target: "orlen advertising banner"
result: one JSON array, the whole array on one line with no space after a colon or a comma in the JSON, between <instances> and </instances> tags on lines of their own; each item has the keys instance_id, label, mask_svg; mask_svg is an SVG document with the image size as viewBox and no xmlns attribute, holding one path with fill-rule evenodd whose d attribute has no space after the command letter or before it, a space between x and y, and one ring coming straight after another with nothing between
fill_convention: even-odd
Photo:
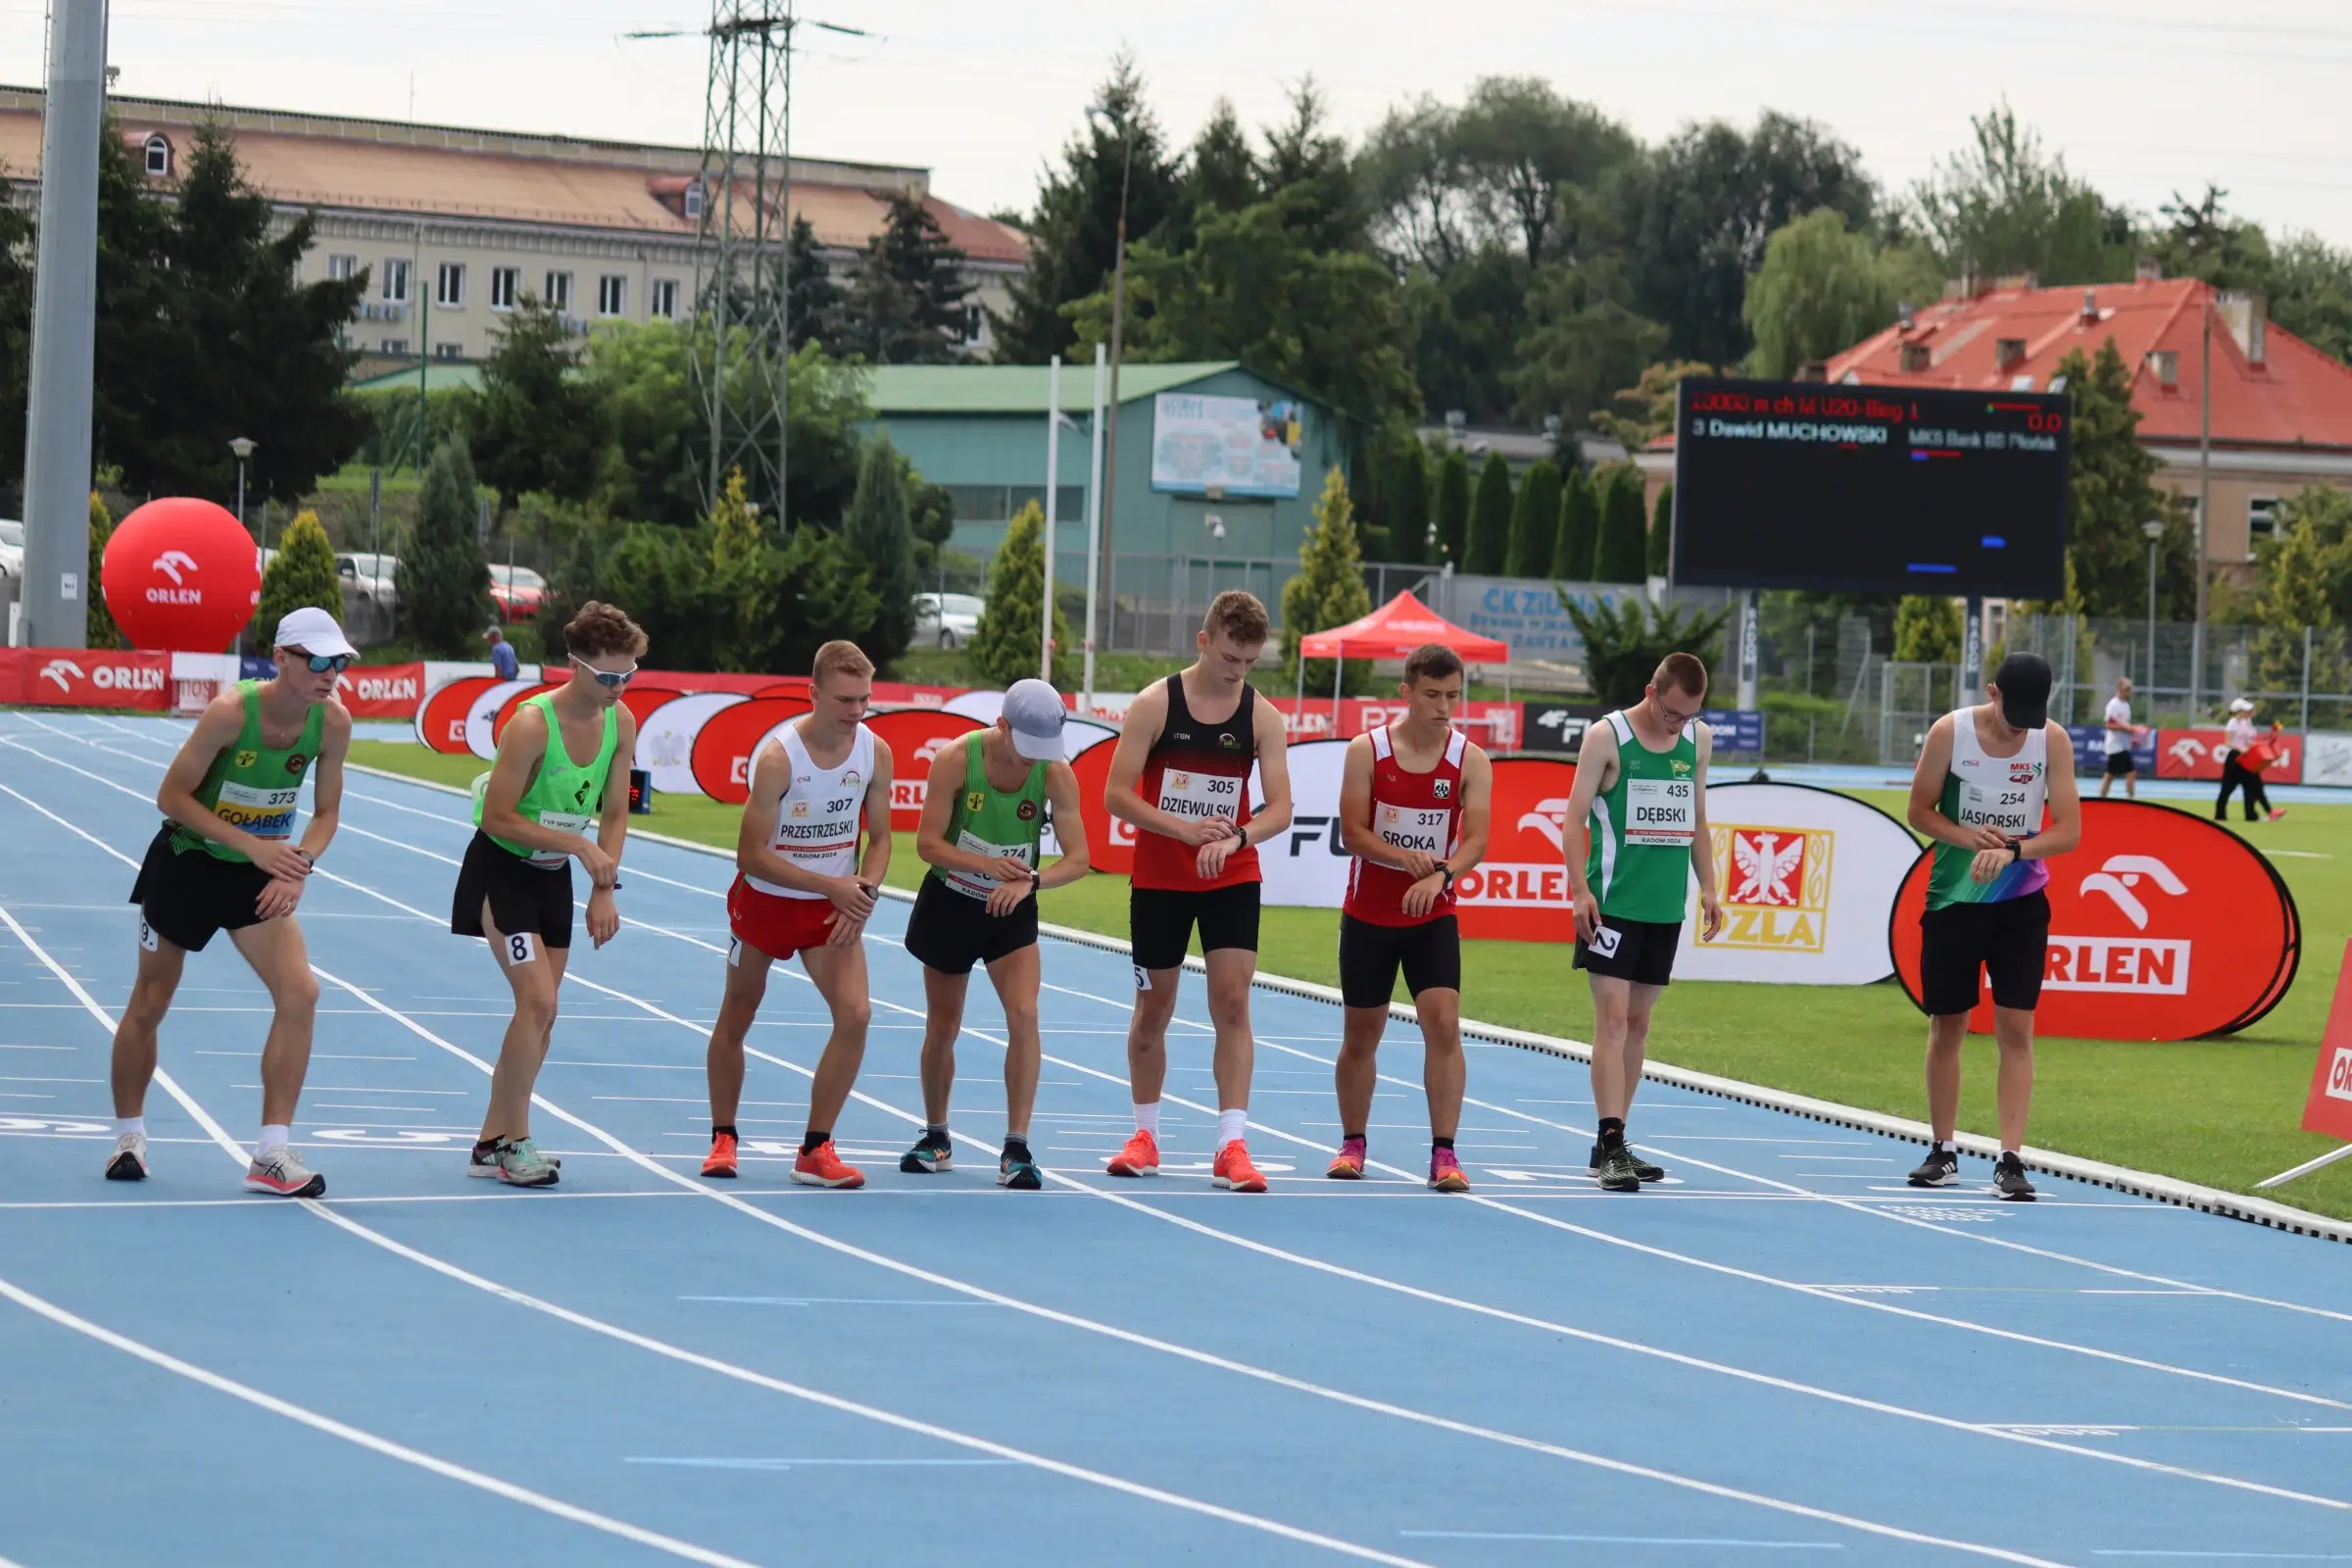
<instances>
[{"instance_id":1,"label":"orlen advertising banner","mask_svg":"<svg viewBox=\"0 0 2352 1568\"><path fill-rule=\"evenodd\" d=\"M2084 800L2081 847L2049 861L2052 921L2035 1029L2040 1034L2093 1039L2180 1040L2228 1033L2254 1023L2286 993L2299 961L2300 924L2291 895L2267 858L2240 838L2204 816L2146 802ZM1916 1005L1920 1001L1921 923L1932 855L1923 852L1906 876L1892 911L1890 932L1898 976ZM1990 1033L1993 1007L1987 990L1970 1017L1972 1031Z\"/></svg>"},{"instance_id":2,"label":"orlen advertising banner","mask_svg":"<svg viewBox=\"0 0 2352 1568\"><path fill-rule=\"evenodd\" d=\"M2158 777L2217 781L2222 775L2221 762L2229 747L2224 729L2166 729L2158 732L2156 765ZM2278 750L2278 760L2260 773L2268 783L2294 784L2301 781L2303 770L2303 737L2298 733L2282 731L2275 735L2258 732Z\"/></svg>"},{"instance_id":3,"label":"orlen advertising banner","mask_svg":"<svg viewBox=\"0 0 2352 1568\"><path fill-rule=\"evenodd\" d=\"M702 791L694 772L694 747L700 731L712 716L750 700L738 692L698 692L664 701L649 714L641 714L636 751L637 765L648 770L657 794L696 794Z\"/></svg>"},{"instance_id":4,"label":"orlen advertising banner","mask_svg":"<svg viewBox=\"0 0 2352 1568\"><path fill-rule=\"evenodd\" d=\"M916 831L926 802L929 772L936 755L944 747L984 726L975 719L940 710L915 709L869 716L866 724L892 753L891 827L896 831Z\"/></svg>"},{"instance_id":5,"label":"orlen advertising banner","mask_svg":"<svg viewBox=\"0 0 2352 1568\"><path fill-rule=\"evenodd\" d=\"M691 741L691 766L696 790L720 803L740 805L749 799L751 766L763 741L781 725L811 710L804 697L756 697L708 715Z\"/></svg>"},{"instance_id":6,"label":"orlen advertising banner","mask_svg":"<svg viewBox=\"0 0 2352 1568\"><path fill-rule=\"evenodd\" d=\"M1258 852L1262 882L1261 899L1265 905L1338 908L1344 902L1350 859L1343 843L1339 806L1344 765L1348 740L1302 741L1286 750L1294 803L1293 823L1285 833L1260 845ZM1263 791L1260 775L1254 768L1250 778L1253 811L1262 808Z\"/></svg>"},{"instance_id":7,"label":"orlen advertising banner","mask_svg":"<svg viewBox=\"0 0 2352 1568\"><path fill-rule=\"evenodd\" d=\"M2301 1124L2302 1128L2352 1142L2352 943L2347 944L2344 966L2339 976Z\"/></svg>"},{"instance_id":8,"label":"orlen advertising banner","mask_svg":"<svg viewBox=\"0 0 2352 1568\"><path fill-rule=\"evenodd\" d=\"M1576 776L1573 763L1543 759L1505 758L1494 760L1490 838L1483 863L1455 880L1460 930L1464 937L1561 942L1573 942L1574 932L1562 847L1568 799Z\"/></svg>"},{"instance_id":9,"label":"orlen advertising banner","mask_svg":"<svg viewBox=\"0 0 2352 1568\"><path fill-rule=\"evenodd\" d=\"M1405 716L1408 710L1402 699L1342 699L1336 706L1328 696L1318 699L1310 694L1305 697L1275 696L1262 698L1283 716L1287 737L1294 743L1326 739L1348 739ZM1457 705L1455 725L1492 753L1519 749L1521 732L1521 704L1478 700Z\"/></svg>"},{"instance_id":10,"label":"orlen advertising banner","mask_svg":"<svg viewBox=\"0 0 2352 1568\"><path fill-rule=\"evenodd\" d=\"M1895 967L1888 940L1888 916L1917 850L1917 841L1899 821L1877 808L1833 791L1787 784L1723 783L1707 787L1706 809L1725 922L1715 942L1701 943L1694 896L1675 972L1678 979L1863 986L1886 978Z\"/></svg>"},{"instance_id":11,"label":"orlen advertising banner","mask_svg":"<svg viewBox=\"0 0 2352 1568\"><path fill-rule=\"evenodd\" d=\"M425 665L420 662L388 665L347 667L338 680L337 696L355 718L381 719L411 718L417 712L424 695Z\"/></svg>"},{"instance_id":12,"label":"orlen advertising banner","mask_svg":"<svg viewBox=\"0 0 2352 1568\"><path fill-rule=\"evenodd\" d=\"M7 685L23 694L15 700L33 706L167 710L171 705L171 655L163 653L29 648L6 650L17 670Z\"/></svg>"}]
</instances>

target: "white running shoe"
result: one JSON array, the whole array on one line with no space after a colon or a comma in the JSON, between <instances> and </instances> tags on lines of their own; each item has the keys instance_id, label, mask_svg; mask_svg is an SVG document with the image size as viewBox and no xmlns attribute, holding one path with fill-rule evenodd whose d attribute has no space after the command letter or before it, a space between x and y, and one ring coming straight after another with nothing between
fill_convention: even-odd
<instances>
[{"instance_id":1,"label":"white running shoe","mask_svg":"<svg viewBox=\"0 0 2352 1568\"><path fill-rule=\"evenodd\" d=\"M323 1177L309 1170L292 1146L281 1146L266 1156L257 1155L250 1163L244 1181L246 1190L295 1198L318 1198L324 1195L326 1187Z\"/></svg>"},{"instance_id":2,"label":"white running shoe","mask_svg":"<svg viewBox=\"0 0 2352 1568\"><path fill-rule=\"evenodd\" d=\"M118 1139L105 1170L106 1179L118 1181L137 1181L146 1179L148 1175L146 1136L138 1133L127 1133Z\"/></svg>"},{"instance_id":3,"label":"white running shoe","mask_svg":"<svg viewBox=\"0 0 2352 1568\"><path fill-rule=\"evenodd\" d=\"M495 1143L487 1149L477 1143L470 1150L466 1174L469 1178L484 1179L501 1179L501 1167L497 1158ZM540 1158L560 1172L562 1159L554 1155L540 1154Z\"/></svg>"}]
</instances>

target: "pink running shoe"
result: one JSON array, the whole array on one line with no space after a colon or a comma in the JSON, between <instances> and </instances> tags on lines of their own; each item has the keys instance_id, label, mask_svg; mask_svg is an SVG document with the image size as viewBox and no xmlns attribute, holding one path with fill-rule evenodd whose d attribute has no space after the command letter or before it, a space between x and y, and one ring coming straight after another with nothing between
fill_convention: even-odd
<instances>
[{"instance_id":1,"label":"pink running shoe","mask_svg":"<svg viewBox=\"0 0 2352 1568\"><path fill-rule=\"evenodd\" d=\"M1327 1179L1357 1180L1362 1179L1367 1158L1367 1141L1363 1138L1347 1138L1327 1168Z\"/></svg>"},{"instance_id":2,"label":"pink running shoe","mask_svg":"<svg viewBox=\"0 0 2352 1568\"><path fill-rule=\"evenodd\" d=\"M1445 1193L1468 1193L1472 1187L1451 1149L1436 1149L1432 1154L1428 1184L1432 1190Z\"/></svg>"}]
</instances>

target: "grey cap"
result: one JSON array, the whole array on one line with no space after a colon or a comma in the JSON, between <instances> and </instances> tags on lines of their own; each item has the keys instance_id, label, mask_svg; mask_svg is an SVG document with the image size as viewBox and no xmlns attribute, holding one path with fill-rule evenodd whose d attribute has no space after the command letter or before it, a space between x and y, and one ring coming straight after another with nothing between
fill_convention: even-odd
<instances>
[{"instance_id":1,"label":"grey cap","mask_svg":"<svg viewBox=\"0 0 2352 1568\"><path fill-rule=\"evenodd\" d=\"M1009 722L1011 738L1017 754L1030 760L1061 760L1066 755L1062 729L1068 713L1059 694L1046 681L1032 678L1016 682L1005 692L1001 715Z\"/></svg>"}]
</instances>

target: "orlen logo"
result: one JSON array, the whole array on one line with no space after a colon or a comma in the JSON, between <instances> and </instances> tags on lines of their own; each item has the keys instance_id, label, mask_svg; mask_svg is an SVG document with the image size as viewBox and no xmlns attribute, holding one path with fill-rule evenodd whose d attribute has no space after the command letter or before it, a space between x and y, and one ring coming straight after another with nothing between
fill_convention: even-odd
<instances>
[{"instance_id":1,"label":"orlen logo","mask_svg":"<svg viewBox=\"0 0 2352 1568\"><path fill-rule=\"evenodd\" d=\"M357 678L345 673L338 681L338 686L353 693L357 700L364 702L415 702L420 695L420 679L415 675L392 676L368 676Z\"/></svg>"},{"instance_id":2,"label":"orlen logo","mask_svg":"<svg viewBox=\"0 0 2352 1568\"><path fill-rule=\"evenodd\" d=\"M151 569L169 578L173 586L169 589L151 586L146 591L145 597L150 604L202 604L202 589L186 585L186 574L194 574L199 568L199 563L185 552L171 549L158 557L151 564Z\"/></svg>"},{"instance_id":3,"label":"orlen logo","mask_svg":"<svg viewBox=\"0 0 2352 1568\"><path fill-rule=\"evenodd\" d=\"M2173 742L2167 751L2185 770L2194 770L2207 755L2208 749L2204 743L2191 735L2182 734Z\"/></svg>"},{"instance_id":4,"label":"orlen logo","mask_svg":"<svg viewBox=\"0 0 2352 1568\"><path fill-rule=\"evenodd\" d=\"M1567 941L1573 938L1568 897L1568 879L1562 854L1568 802L1575 776L1573 765L1561 760L1507 759L1494 761L1492 803L1493 840L1486 862L1456 878L1455 893L1463 936Z\"/></svg>"},{"instance_id":5,"label":"orlen logo","mask_svg":"<svg viewBox=\"0 0 2352 1568\"><path fill-rule=\"evenodd\" d=\"M2145 930L2149 923L2149 911L2135 891L2145 875L2164 893L2177 898L2187 892L2186 884L2161 859L2140 854L2110 857L2099 870L2083 877L2079 889L2084 896L2096 891L2111 899L2136 929Z\"/></svg>"},{"instance_id":6,"label":"orlen logo","mask_svg":"<svg viewBox=\"0 0 2352 1568\"><path fill-rule=\"evenodd\" d=\"M1517 825L1521 830L1532 830L1542 834L1557 851L1564 846L1568 797L1562 796L1538 801L1533 808L1520 816Z\"/></svg>"},{"instance_id":7,"label":"orlen logo","mask_svg":"<svg viewBox=\"0 0 2352 1568\"><path fill-rule=\"evenodd\" d=\"M2328 1098L2352 1102L2352 1048L2339 1047L2334 1050L2332 1061L2326 1081L2325 1092Z\"/></svg>"},{"instance_id":8,"label":"orlen logo","mask_svg":"<svg viewBox=\"0 0 2352 1568\"><path fill-rule=\"evenodd\" d=\"M74 680L85 679L83 670L74 662L62 658L50 661L39 672L39 678L55 681L62 692L72 687L69 675Z\"/></svg>"},{"instance_id":9,"label":"orlen logo","mask_svg":"<svg viewBox=\"0 0 2352 1568\"><path fill-rule=\"evenodd\" d=\"M2051 934L2043 988L2056 990L2183 995L2189 988L2191 942L2184 940L2074 936ZM2108 857L2099 869L2082 877L2078 892L2086 898L2094 893L2111 902L2136 931L2147 931L2152 914L2140 896L2143 881L2171 899L2188 892L2186 883L2162 859L2148 855L2129 854Z\"/></svg>"},{"instance_id":10,"label":"orlen logo","mask_svg":"<svg viewBox=\"0 0 2352 1568\"><path fill-rule=\"evenodd\" d=\"M38 673L38 678L54 680L62 691L71 691L73 680L86 680L98 690L130 693L161 691L167 682L163 669L100 663L87 673L74 662L61 658L50 661Z\"/></svg>"}]
</instances>

